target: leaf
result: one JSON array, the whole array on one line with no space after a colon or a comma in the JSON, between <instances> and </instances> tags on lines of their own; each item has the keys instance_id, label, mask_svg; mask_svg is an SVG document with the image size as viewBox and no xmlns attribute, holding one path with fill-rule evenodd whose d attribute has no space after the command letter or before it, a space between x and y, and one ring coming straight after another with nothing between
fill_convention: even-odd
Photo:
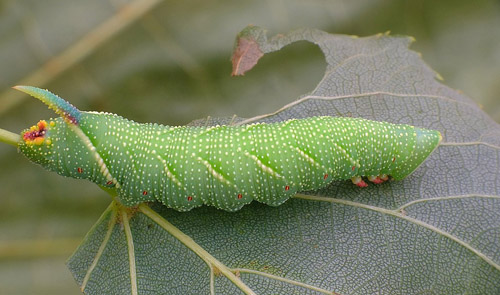
<instances>
[{"instance_id":1,"label":"leaf","mask_svg":"<svg viewBox=\"0 0 500 295\"><path fill-rule=\"evenodd\" d=\"M249 27L249 28L241 32L238 36L236 40L236 45L234 51L233 50L232 63L233 68L232 75L235 76L242 75L256 65L258 61L264 54L259 47L259 43L253 35L253 27Z\"/></svg>"},{"instance_id":2,"label":"leaf","mask_svg":"<svg viewBox=\"0 0 500 295\"><path fill-rule=\"evenodd\" d=\"M500 291L500 226L499 167L500 127L466 97L436 81L436 74L422 61L417 53L407 50L412 38L381 35L364 38L328 34L317 30L301 30L267 39L264 31L257 27L249 27L250 34L266 54L303 39L317 44L324 54L327 65L324 77L312 92L272 113L248 119L234 118L233 123L271 122L318 115L349 116L408 124L439 130L444 136L444 141L416 172L406 179L360 189L345 181L338 181L316 192L302 193L278 207L270 207L254 202L233 214L209 207L201 207L186 213L180 213L157 204L144 204L133 210L124 208L113 202L68 262L68 266L86 294L416 294L494 294ZM198 125L230 122L225 119L212 119L192 123Z\"/></svg>"}]
</instances>

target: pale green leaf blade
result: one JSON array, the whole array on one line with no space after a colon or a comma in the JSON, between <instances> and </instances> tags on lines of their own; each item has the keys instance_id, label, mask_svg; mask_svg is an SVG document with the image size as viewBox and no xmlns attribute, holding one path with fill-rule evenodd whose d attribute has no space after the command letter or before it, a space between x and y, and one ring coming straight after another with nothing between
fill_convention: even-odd
<instances>
[{"instance_id":1,"label":"pale green leaf blade","mask_svg":"<svg viewBox=\"0 0 500 295\"><path fill-rule=\"evenodd\" d=\"M229 213L206 207L182 214L158 205L151 206L162 218L154 220L145 210L131 213L130 225L133 247L127 241L127 225L119 220L103 219L96 229L109 224L112 231L94 230L68 263L80 283L88 275L85 292L89 294L103 294L115 289L133 294L245 294L423 294L494 294L500 291L500 245L499 148L500 128L466 97L436 81L434 73L415 52L408 50L410 38L381 35L366 38L332 35L314 30L301 30L267 40L265 32L253 26L247 36L254 36L263 52L275 51L295 41L307 40L318 44L325 55L327 66L325 76L313 92L273 113L245 120L236 118L232 123L270 122L316 115L351 116L413 125L440 130L444 136L444 144L412 175L403 181L360 189L345 181L338 181L321 191L302 194L276 208L254 203L235 213ZM231 121L213 119L201 124L211 124ZM102 246L107 232L112 232L106 245ZM89 267L83 276L81 265L94 265ZM111 207L116 216L120 216L118 207ZM130 270L132 255L136 267ZM103 248L102 255L96 255Z\"/></svg>"}]
</instances>

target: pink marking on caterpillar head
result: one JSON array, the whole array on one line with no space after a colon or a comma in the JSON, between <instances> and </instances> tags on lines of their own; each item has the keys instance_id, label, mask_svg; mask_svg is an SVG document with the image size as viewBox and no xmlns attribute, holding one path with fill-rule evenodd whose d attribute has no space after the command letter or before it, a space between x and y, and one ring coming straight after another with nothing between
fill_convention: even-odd
<instances>
[{"instance_id":1,"label":"pink marking on caterpillar head","mask_svg":"<svg viewBox=\"0 0 500 295\"><path fill-rule=\"evenodd\" d=\"M46 133L48 129L47 125L47 121L42 120L37 123L37 124L33 126L27 131L23 134L23 140L24 140L26 144L32 144L41 145L44 141Z\"/></svg>"}]
</instances>

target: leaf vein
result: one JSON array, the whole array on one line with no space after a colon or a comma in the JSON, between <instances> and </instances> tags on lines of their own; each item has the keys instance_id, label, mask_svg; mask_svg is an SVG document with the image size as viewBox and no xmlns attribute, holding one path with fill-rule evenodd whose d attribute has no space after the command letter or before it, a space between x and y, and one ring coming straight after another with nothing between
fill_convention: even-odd
<instances>
[{"instance_id":1,"label":"leaf vein","mask_svg":"<svg viewBox=\"0 0 500 295\"><path fill-rule=\"evenodd\" d=\"M237 269L233 269L233 271L237 271L241 273L245 273L258 275L279 281L287 283L316 291L322 293L332 295L339 295L341 294L331 291L327 290L304 283L289 279L271 274L255 270L242 268L235 268Z\"/></svg>"},{"instance_id":2,"label":"leaf vein","mask_svg":"<svg viewBox=\"0 0 500 295\"><path fill-rule=\"evenodd\" d=\"M92 273L101 257L110 239L112 232L116 219L116 209L114 208L115 204L113 201L104 212L96 223L96 225L100 224L109 211L112 210L112 215L111 213L110 219L108 223L108 228L105 236L96 254L92 263L87 271L80 288L83 293ZM93 230L89 231L93 233Z\"/></svg>"},{"instance_id":3,"label":"leaf vein","mask_svg":"<svg viewBox=\"0 0 500 295\"><path fill-rule=\"evenodd\" d=\"M494 195L469 194L466 194L462 195L457 195L440 197L428 198L424 198L412 201L405 204L394 210L400 212L409 207L415 204L425 202L429 202L445 200L459 199L476 198L484 198L499 199L500 201L500 196Z\"/></svg>"},{"instance_id":4,"label":"leaf vein","mask_svg":"<svg viewBox=\"0 0 500 295\"><path fill-rule=\"evenodd\" d=\"M256 295L255 292L242 281L225 265L205 250L190 237L181 231L144 203L138 206L138 209L149 218L155 222L192 251L205 261L210 268L214 267L216 268L233 283L245 294L250 295Z\"/></svg>"},{"instance_id":5,"label":"leaf vein","mask_svg":"<svg viewBox=\"0 0 500 295\"><path fill-rule=\"evenodd\" d=\"M470 106L476 107L476 104L458 101L448 97L440 95L424 94L411 94L395 93L384 91L375 91L373 92L361 93L345 95L331 96L326 96L308 95L288 104L277 110L271 113L261 115L250 118L239 122L234 125L242 125L251 123L271 116L276 115L294 106L313 99L318 100L335 100L349 98L353 98L366 97L380 95L385 95L404 98L416 97L420 97L436 99L440 99L454 103L458 104L462 104Z\"/></svg>"},{"instance_id":6,"label":"leaf vein","mask_svg":"<svg viewBox=\"0 0 500 295\"><path fill-rule=\"evenodd\" d=\"M133 239L127 213L125 208L120 208L122 218L123 226L126 237L129 260L130 277L131 285L131 295L138 295L137 278L137 272L135 258L135 252Z\"/></svg>"},{"instance_id":7,"label":"leaf vein","mask_svg":"<svg viewBox=\"0 0 500 295\"><path fill-rule=\"evenodd\" d=\"M407 216L399 211L387 209L370 205L358 203L351 201L332 198L300 194L296 194L293 198L315 201L334 203L342 204L347 206L351 206L365 209L385 214L390 215L394 217L402 219L428 229L449 239L457 243L463 247L467 249L479 257L485 262L492 266L497 270L500 271L500 265L495 262L490 258L464 241L452 235L451 234L423 221Z\"/></svg>"},{"instance_id":8,"label":"leaf vein","mask_svg":"<svg viewBox=\"0 0 500 295\"><path fill-rule=\"evenodd\" d=\"M442 142L441 141L440 146L465 146L482 145L493 148L494 149L500 150L500 146L484 142L474 141L472 142Z\"/></svg>"}]
</instances>

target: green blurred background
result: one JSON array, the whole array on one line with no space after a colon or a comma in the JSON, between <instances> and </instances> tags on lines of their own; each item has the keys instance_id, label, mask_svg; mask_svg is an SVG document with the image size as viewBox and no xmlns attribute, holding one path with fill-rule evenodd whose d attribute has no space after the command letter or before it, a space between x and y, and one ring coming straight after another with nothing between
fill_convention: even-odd
<instances>
[{"instance_id":1,"label":"green blurred background","mask_svg":"<svg viewBox=\"0 0 500 295\"><path fill-rule=\"evenodd\" d=\"M235 35L249 23L267 28L272 35L302 27L314 27L333 33L365 36L387 31L415 37L417 42L411 46L443 77L446 84L463 91L483 107L496 121L500 123L500 2L491 0L467 1L437 1L363 0L354 1L298 0L219 1L97 0L76 1L0 0L0 127L17 133L41 119L54 116L45 106L10 89L15 84L27 84L48 88L83 110L109 111L142 122L150 121L168 124L185 124L192 120L208 116L252 116L272 111L310 91L321 78L325 67L319 49L308 43L299 43L263 58L257 67L243 77L230 77L230 57ZM60 177L30 163L11 146L0 143L0 294L79 294L79 290L64 263L110 201L106 194L90 183Z\"/></svg>"}]
</instances>

